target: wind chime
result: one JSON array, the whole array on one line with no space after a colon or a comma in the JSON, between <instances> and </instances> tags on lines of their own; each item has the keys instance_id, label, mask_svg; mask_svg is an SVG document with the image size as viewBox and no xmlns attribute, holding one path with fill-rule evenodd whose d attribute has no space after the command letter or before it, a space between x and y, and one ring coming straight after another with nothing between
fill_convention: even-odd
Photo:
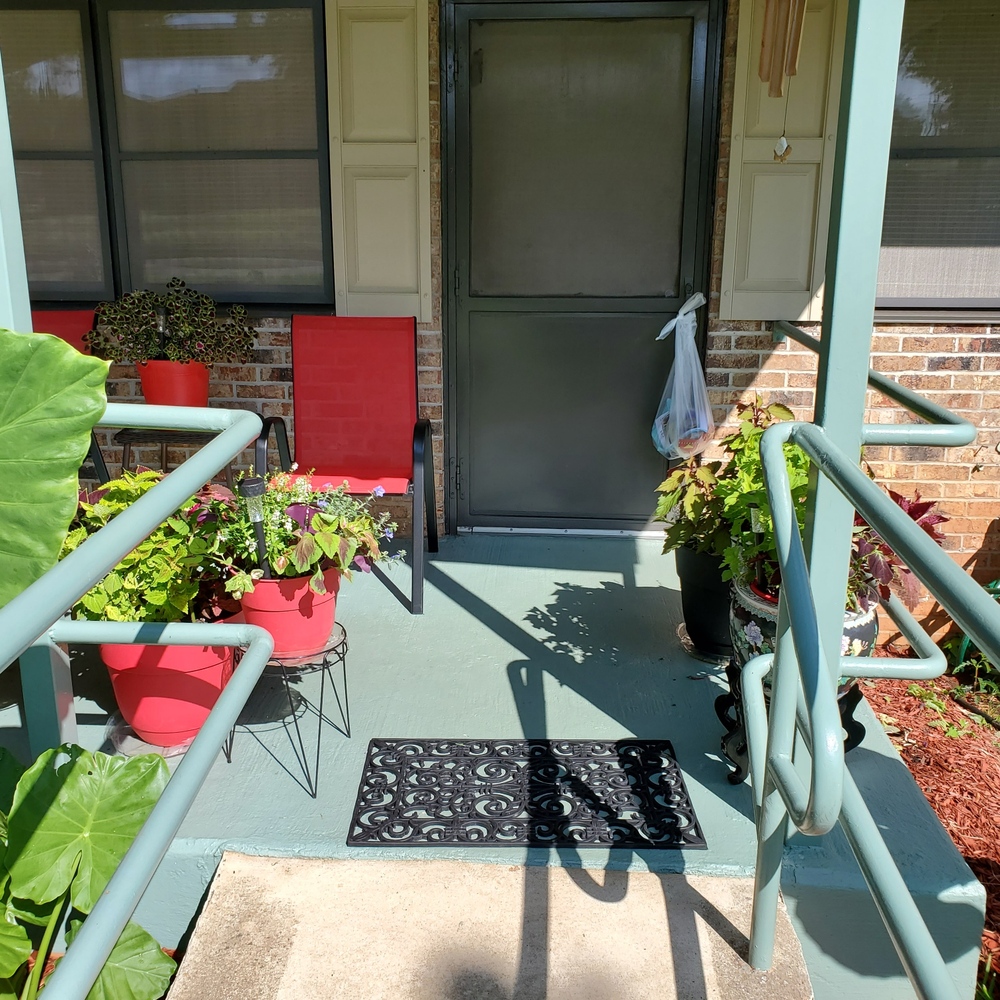
<instances>
[{"instance_id":1,"label":"wind chime","mask_svg":"<svg viewBox=\"0 0 1000 1000\"><path fill-rule=\"evenodd\" d=\"M787 79L796 74L801 50L807 0L766 0L758 75L761 81L768 84L768 97L786 98ZM792 151L783 127L781 135L774 148L774 157L776 161L784 163Z\"/></svg>"}]
</instances>

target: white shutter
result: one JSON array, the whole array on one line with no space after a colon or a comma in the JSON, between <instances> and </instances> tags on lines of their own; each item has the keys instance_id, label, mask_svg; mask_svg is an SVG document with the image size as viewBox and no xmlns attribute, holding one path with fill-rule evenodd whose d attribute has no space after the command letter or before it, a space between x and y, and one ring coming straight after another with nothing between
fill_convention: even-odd
<instances>
[{"instance_id":1,"label":"white shutter","mask_svg":"<svg viewBox=\"0 0 1000 1000\"><path fill-rule=\"evenodd\" d=\"M412 315L425 322L431 319L429 106L427 0L347 0L327 0L327 46L330 110L331 177L337 314L344 315Z\"/></svg>"},{"instance_id":2,"label":"white shutter","mask_svg":"<svg viewBox=\"0 0 1000 1000\"><path fill-rule=\"evenodd\" d=\"M740 10L720 308L720 318L738 320L817 320L821 318L824 271L847 6L846 0L808 0L798 73L786 82L784 98L767 97L768 86L757 77L766 0L743 0ZM773 149L783 131L791 148L784 162L776 162Z\"/></svg>"}]
</instances>

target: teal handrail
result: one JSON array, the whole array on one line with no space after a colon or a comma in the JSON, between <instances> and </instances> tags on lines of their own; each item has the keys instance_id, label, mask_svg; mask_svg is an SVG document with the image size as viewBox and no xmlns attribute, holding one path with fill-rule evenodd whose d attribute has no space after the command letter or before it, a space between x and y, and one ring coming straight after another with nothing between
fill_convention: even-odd
<instances>
[{"instance_id":1,"label":"teal handrail","mask_svg":"<svg viewBox=\"0 0 1000 1000\"><path fill-rule=\"evenodd\" d=\"M259 434L262 422L254 413L231 410L108 404L101 426L211 431L219 434L106 526L0 610L0 673L35 643L123 643L246 646L245 655L79 933L44 988L48 1000L84 1000L130 918L236 722L274 647L269 632L250 625L122 623L61 620L66 611L146 536L253 441Z\"/></svg>"},{"instance_id":2,"label":"teal handrail","mask_svg":"<svg viewBox=\"0 0 1000 1000\"><path fill-rule=\"evenodd\" d=\"M949 447L966 445L975 440L977 432L973 424L912 390L902 386L875 370L869 369L867 380L870 386L930 423L924 425L912 424L892 425L864 424L862 430L862 443L873 445L919 445ZM817 353L821 350L821 341L788 321L777 321L774 326L774 338L778 343L788 337Z\"/></svg>"},{"instance_id":3,"label":"teal handrail","mask_svg":"<svg viewBox=\"0 0 1000 1000\"><path fill-rule=\"evenodd\" d=\"M839 650L830 651L829 661L838 665L835 673L826 667L804 552L793 508L783 444L799 444L816 466L892 548L988 657L1000 663L1000 607L849 458L833 445L824 429L810 423L777 424L763 433L761 453L774 524L782 581L777 631L777 650L770 665L760 657L747 663L744 674L750 698L746 705L748 741L759 809L757 865L750 949L751 964L761 969L769 966L773 946L780 865L788 816L805 835L825 832L840 821L906 972L921 1000L959 1000L954 983L861 795L844 766L840 719L836 709L836 678L840 671ZM796 731L805 739L811 756L812 783L806 791L789 763ZM943 671L943 663L930 652L931 640L926 635L915 643L924 660L915 664L916 676L927 677ZM909 664L867 663L864 676L906 676ZM768 665L773 668L770 710L765 709L761 682ZM892 608L913 635L915 623L900 612L898 601ZM961 438L965 429L952 423L948 431ZM936 428L916 427L925 433Z\"/></svg>"}]
</instances>

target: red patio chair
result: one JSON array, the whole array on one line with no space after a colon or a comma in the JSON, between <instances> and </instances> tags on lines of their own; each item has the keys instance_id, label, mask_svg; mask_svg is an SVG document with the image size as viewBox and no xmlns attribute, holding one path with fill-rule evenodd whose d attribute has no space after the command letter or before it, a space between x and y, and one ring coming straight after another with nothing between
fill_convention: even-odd
<instances>
[{"instance_id":1,"label":"red patio chair","mask_svg":"<svg viewBox=\"0 0 1000 1000\"><path fill-rule=\"evenodd\" d=\"M94 309L84 310L32 310L32 324L34 332L47 333L58 337L85 354L91 353L85 337L93 329L95 316ZM110 476L96 437L92 430L88 457L93 467L95 478L101 483L109 482ZM85 467L81 471L86 479L89 470Z\"/></svg>"},{"instance_id":2,"label":"red patio chair","mask_svg":"<svg viewBox=\"0 0 1000 1000\"><path fill-rule=\"evenodd\" d=\"M313 483L337 486L347 481L350 493L368 493L380 485L388 495L409 495L412 500L412 583L410 609L414 615L423 612L424 530L426 523L428 551L438 551L430 421L417 419L416 321L412 318L292 316L293 397L296 463L302 471L314 469ZM255 467L262 473L267 468L267 442L273 428L283 471L289 471L292 463L284 421L279 417L266 418L256 446Z\"/></svg>"}]
</instances>

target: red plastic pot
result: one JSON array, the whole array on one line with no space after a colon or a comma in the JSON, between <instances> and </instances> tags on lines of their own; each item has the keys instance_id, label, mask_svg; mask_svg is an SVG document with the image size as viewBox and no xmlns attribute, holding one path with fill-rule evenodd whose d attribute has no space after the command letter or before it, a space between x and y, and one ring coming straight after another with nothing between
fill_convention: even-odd
<instances>
[{"instance_id":1,"label":"red plastic pot","mask_svg":"<svg viewBox=\"0 0 1000 1000\"><path fill-rule=\"evenodd\" d=\"M173 746L193 738L201 728L233 671L233 649L226 647L210 647L102 644L100 655L108 669L116 699L123 716L140 738L154 746Z\"/></svg>"},{"instance_id":2,"label":"red plastic pot","mask_svg":"<svg viewBox=\"0 0 1000 1000\"><path fill-rule=\"evenodd\" d=\"M141 362L137 365L144 398L147 403L157 405L174 405L204 407L208 406L209 384L209 370L203 363L194 362L154 361Z\"/></svg>"},{"instance_id":3,"label":"red plastic pot","mask_svg":"<svg viewBox=\"0 0 1000 1000\"><path fill-rule=\"evenodd\" d=\"M241 603L246 624L261 626L269 631L274 639L274 656L288 658L306 656L326 647L335 622L336 600L342 575L335 568L323 573L327 593L317 595L309 586L307 576L254 581L254 592L244 594Z\"/></svg>"}]
</instances>

